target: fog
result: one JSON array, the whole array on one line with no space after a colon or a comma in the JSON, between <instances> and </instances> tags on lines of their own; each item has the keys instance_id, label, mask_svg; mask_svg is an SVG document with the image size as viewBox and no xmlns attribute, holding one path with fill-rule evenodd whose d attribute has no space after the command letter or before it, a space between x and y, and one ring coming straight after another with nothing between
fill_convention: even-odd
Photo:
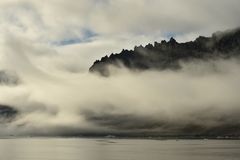
<instances>
[{"instance_id":1,"label":"fog","mask_svg":"<svg viewBox=\"0 0 240 160\"><path fill-rule=\"evenodd\" d=\"M238 58L228 59L218 59L206 61L181 62L181 70L165 70L161 71L151 70L140 72L132 72L125 68L116 68L109 66L111 77L105 77L95 74L88 73L88 71L77 73L64 69L58 67L58 63L52 59L48 69L39 65L31 59L32 53L38 51L42 51L42 48L26 47L26 43L11 39L10 41L6 41L3 49L4 55L1 60L1 66L3 70L14 71L19 80L14 86L7 83L0 84L0 103L14 108L18 111L18 115L11 121L0 125L1 130L0 135L39 135L46 136L110 134L134 134L139 135L144 133L160 135L171 134L169 135L190 134L220 134L239 133L239 125L240 101L239 96L240 88L239 84L240 76L240 62ZM47 61L42 61L40 56L40 61L47 65ZM29 50L31 51L31 56L27 55ZM48 53L47 58L52 57Z\"/></svg>"},{"instance_id":2,"label":"fog","mask_svg":"<svg viewBox=\"0 0 240 160\"><path fill-rule=\"evenodd\" d=\"M131 0L49 0L38 1L30 0L11 0L0 2L0 120L0 135L4 136L11 135L69 136L82 135L149 135L210 134L239 134L239 128L240 101L239 97L240 63L238 58L225 60L221 59L202 61L182 62L180 71L165 70L161 71L151 70L140 72L133 72L123 68L116 68L109 66L111 77L105 77L89 73L88 69L97 58L114 53L118 53L123 49L133 49L135 45L144 45L172 37L181 42L192 40L200 35L208 36L215 31L238 27L240 23L239 18L239 7L240 1L236 0L183 0ZM2 110L2 106L16 114L11 118Z\"/></svg>"}]
</instances>

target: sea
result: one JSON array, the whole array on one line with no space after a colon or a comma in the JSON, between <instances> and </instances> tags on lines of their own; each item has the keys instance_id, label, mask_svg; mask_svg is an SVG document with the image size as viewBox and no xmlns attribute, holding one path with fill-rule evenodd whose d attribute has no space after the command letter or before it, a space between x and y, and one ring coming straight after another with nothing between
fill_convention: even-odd
<instances>
[{"instance_id":1,"label":"sea","mask_svg":"<svg viewBox=\"0 0 240 160\"><path fill-rule=\"evenodd\" d=\"M142 139L125 139L103 138L2 138L0 141L0 160L240 160L240 140L166 140Z\"/></svg>"}]
</instances>

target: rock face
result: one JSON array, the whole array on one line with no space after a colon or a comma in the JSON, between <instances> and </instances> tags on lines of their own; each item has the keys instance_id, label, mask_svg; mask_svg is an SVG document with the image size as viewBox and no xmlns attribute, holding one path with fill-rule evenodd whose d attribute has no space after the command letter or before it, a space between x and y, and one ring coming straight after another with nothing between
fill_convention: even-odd
<instances>
[{"instance_id":1,"label":"rock face","mask_svg":"<svg viewBox=\"0 0 240 160\"><path fill-rule=\"evenodd\" d=\"M211 37L206 37L200 36L194 41L183 43L179 43L172 37L168 42L164 40L160 42L162 43L155 42L154 45L150 44L146 45L145 47L141 46L135 47L134 50L122 50L122 52L117 54L111 54L110 56L106 56L94 62L94 64L90 67L89 71L99 73L104 76L108 76L109 74L108 66L111 65L118 67L123 66L131 70L142 70L153 69L157 70L172 69L180 69L179 61L187 61L195 59L204 60L208 59L221 58L228 58L240 55L240 27L239 29L231 30L223 32L218 32L214 33Z\"/></svg>"}]
</instances>

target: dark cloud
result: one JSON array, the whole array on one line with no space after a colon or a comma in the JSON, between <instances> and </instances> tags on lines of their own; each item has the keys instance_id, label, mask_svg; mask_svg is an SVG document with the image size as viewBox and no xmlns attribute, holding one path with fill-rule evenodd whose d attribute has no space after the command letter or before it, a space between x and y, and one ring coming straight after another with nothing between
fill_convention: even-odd
<instances>
[{"instance_id":1,"label":"dark cloud","mask_svg":"<svg viewBox=\"0 0 240 160\"><path fill-rule=\"evenodd\" d=\"M5 123L10 122L14 120L18 113L18 112L15 108L5 105L0 105L0 123Z\"/></svg>"},{"instance_id":2,"label":"dark cloud","mask_svg":"<svg viewBox=\"0 0 240 160\"><path fill-rule=\"evenodd\" d=\"M140 115L137 113L119 113L112 110L106 110L104 109L100 111L88 110L83 110L80 115L85 117L87 121L103 127L107 127L111 130L108 131L109 134L119 132L126 135L130 133L138 135L153 135L157 136L162 135L176 135L174 136L183 135L236 135L240 134L240 130L239 123L240 119L238 115L240 114L240 109L234 109L234 111L226 110L221 110L217 107L208 107L207 109L203 109L199 108L198 111L194 111L185 117L180 117L174 120L170 117L167 116L162 113L155 114L147 116L148 115Z\"/></svg>"},{"instance_id":3,"label":"dark cloud","mask_svg":"<svg viewBox=\"0 0 240 160\"><path fill-rule=\"evenodd\" d=\"M20 80L15 72L7 71L0 71L0 85L18 85L20 82Z\"/></svg>"}]
</instances>

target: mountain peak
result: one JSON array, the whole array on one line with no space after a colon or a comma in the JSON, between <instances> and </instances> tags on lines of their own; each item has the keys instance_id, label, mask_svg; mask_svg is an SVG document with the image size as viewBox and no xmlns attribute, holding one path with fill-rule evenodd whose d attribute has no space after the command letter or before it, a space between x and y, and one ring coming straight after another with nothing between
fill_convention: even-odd
<instances>
[{"instance_id":1,"label":"mountain peak","mask_svg":"<svg viewBox=\"0 0 240 160\"><path fill-rule=\"evenodd\" d=\"M177 42L172 36L169 41L170 44L177 44Z\"/></svg>"},{"instance_id":2,"label":"mountain peak","mask_svg":"<svg viewBox=\"0 0 240 160\"><path fill-rule=\"evenodd\" d=\"M96 72L102 74L100 75L109 76L109 72L107 66L112 65L116 67L123 66L131 70L141 70L152 69L156 70L173 69L180 69L179 61L195 59L201 60L217 58L229 58L233 56L240 56L240 29L236 29L234 30L230 30L223 32L217 32L212 35L212 37L208 37L200 36L194 41L187 42L183 43L178 43L172 36L169 41L162 40L161 43L155 42L154 45L149 44L144 47L141 45L137 47L134 47L134 50L122 50L122 52L117 54L113 54L109 57L103 57L100 61L96 61L90 68L90 72Z\"/></svg>"}]
</instances>

